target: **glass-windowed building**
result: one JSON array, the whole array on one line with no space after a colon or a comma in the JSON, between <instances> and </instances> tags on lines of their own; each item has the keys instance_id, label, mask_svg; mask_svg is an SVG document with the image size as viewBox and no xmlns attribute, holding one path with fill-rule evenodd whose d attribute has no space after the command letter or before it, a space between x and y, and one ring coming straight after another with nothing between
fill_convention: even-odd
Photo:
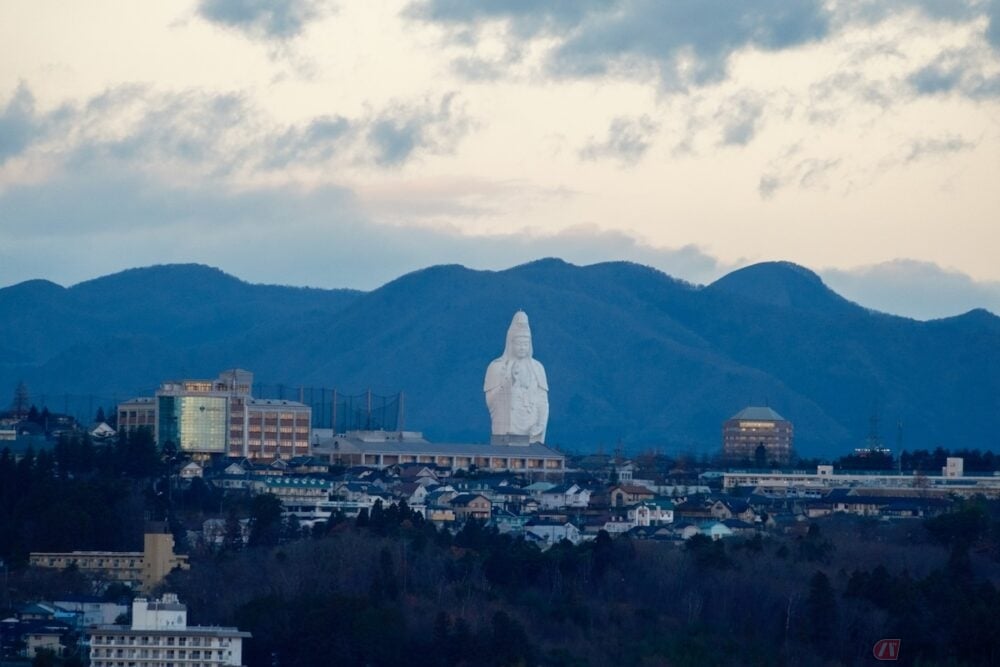
<instances>
[{"instance_id":1,"label":"glass-windowed building","mask_svg":"<svg viewBox=\"0 0 1000 667\"><path fill-rule=\"evenodd\" d=\"M227 449L228 397L215 395L184 395L162 394L157 396L158 421L157 425L158 443L162 446L169 442L174 444L181 452L225 453Z\"/></svg>"},{"instance_id":2,"label":"glass-windowed building","mask_svg":"<svg viewBox=\"0 0 1000 667\"><path fill-rule=\"evenodd\" d=\"M161 448L170 442L183 452L204 455L219 454L261 459L288 458L309 454L311 433L311 407L296 401L255 399L251 395L253 374L240 368L223 372L216 380L185 380L162 383L153 399L137 398L119 405L119 415L129 416L134 407L148 405L155 408L155 417L148 420L155 425L156 444Z\"/></svg>"}]
</instances>

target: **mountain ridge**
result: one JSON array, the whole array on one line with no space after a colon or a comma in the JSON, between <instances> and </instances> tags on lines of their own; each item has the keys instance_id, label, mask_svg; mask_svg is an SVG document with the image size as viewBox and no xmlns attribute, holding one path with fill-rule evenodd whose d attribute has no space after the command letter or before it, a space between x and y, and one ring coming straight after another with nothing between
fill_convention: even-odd
<instances>
[{"instance_id":1,"label":"mountain ridge","mask_svg":"<svg viewBox=\"0 0 1000 667\"><path fill-rule=\"evenodd\" d=\"M988 415L1000 414L1000 318L984 310L928 323L870 311L837 295L812 271L789 263L768 263L740 269L706 286L693 285L641 264L611 261L580 267L552 257L497 271L474 270L458 265L437 265L409 273L368 292L251 284L206 265L169 265L132 269L64 288L46 281L0 288L0 389L24 380L35 395L75 393L125 398L128 391L183 377L212 377L227 367L247 367L262 382L390 393L401 390L407 393L407 425L440 440L488 440L488 416L482 398L482 376L489 361L502 353L505 333L514 310L526 309L535 335L535 352L550 376L552 413L549 431L555 444L582 451L621 442L633 449L652 446L709 453L719 448L721 423L747 405L768 402L794 423L800 453L835 453L862 443L875 404L885 423L903 422L905 447L968 446L1000 449Z\"/></svg>"}]
</instances>

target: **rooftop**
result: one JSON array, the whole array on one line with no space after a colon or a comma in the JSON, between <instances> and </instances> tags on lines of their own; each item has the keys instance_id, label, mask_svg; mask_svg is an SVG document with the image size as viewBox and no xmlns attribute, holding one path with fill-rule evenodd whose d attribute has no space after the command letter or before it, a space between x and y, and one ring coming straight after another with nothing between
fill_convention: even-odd
<instances>
[{"instance_id":1,"label":"rooftop","mask_svg":"<svg viewBox=\"0 0 1000 667\"><path fill-rule=\"evenodd\" d=\"M770 407L761 407L752 406L744 408L730 419L766 421L788 421Z\"/></svg>"}]
</instances>

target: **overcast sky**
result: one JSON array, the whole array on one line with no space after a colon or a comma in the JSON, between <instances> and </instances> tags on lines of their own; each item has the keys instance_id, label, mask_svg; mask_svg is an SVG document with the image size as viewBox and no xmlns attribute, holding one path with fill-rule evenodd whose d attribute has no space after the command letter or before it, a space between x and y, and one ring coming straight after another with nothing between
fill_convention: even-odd
<instances>
[{"instance_id":1,"label":"overcast sky","mask_svg":"<svg viewBox=\"0 0 1000 667\"><path fill-rule=\"evenodd\" d=\"M66 285L130 267L177 262L209 263L250 282L371 289L407 271L442 262L500 269L546 255L578 263L628 258L701 284L748 263L782 258L808 266L844 295L871 307L921 318L956 314L977 306L1000 310L1000 0L754 0L626 0L330 2L303 0L102 1L6 0L0 4L0 286L41 277Z\"/></svg>"}]
</instances>

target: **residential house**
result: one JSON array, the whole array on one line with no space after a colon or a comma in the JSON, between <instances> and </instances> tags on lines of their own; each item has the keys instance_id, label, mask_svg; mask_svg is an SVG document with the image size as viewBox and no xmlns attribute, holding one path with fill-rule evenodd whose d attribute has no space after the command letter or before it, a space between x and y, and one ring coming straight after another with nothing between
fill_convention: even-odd
<instances>
[{"instance_id":1,"label":"residential house","mask_svg":"<svg viewBox=\"0 0 1000 667\"><path fill-rule=\"evenodd\" d=\"M525 536L545 546L557 543L565 539L577 545L582 539L580 530L572 523L568 521L553 521L536 517L531 519L524 524Z\"/></svg>"},{"instance_id":2,"label":"residential house","mask_svg":"<svg viewBox=\"0 0 1000 667\"><path fill-rule=\"evenodd\" d=\"M451 498L449 503L455 514L456 521L464 521L470 519L475 519L485 521L490 519L492 511L492 503L484 494L473 494L461 494Z\"/></svg>"},{"instance_id":3,"label":"residential house","mask_svg":"<svg viewBox=\"0 0 1000 667\"><path fill-rule=\"evenodd\" d=\"M577 508L582 509L588 507L591 497L591 490L583 488L573 482L572 484L562 484L543 491L539 495L541 509Z\"/></svg>"},{"instance_id":4,"label":"residential house","mask_svg":"<svg viewBox=\"0 0 1000 667\"><path fill-rule=\"evenodd\" d=\"M178 472L178 476L183 480L191 480L195 478L202 478L204 475L204 470L201 465L194 461L190 461L181 467Z\"/></svg>"},{"instance_id":5,"label":"residential house","mask_svg":"<svg viewBox=\"0 0 1000 667\"><path fill-rule=\"evenodd\" d=\"M626 485L618 484L610 487L607 491L607 504L611 507L624 507L636 504L643 501L652 500L655 496L654 492L646 487L635 485Z\"/></svg>"},{"instance_id":6,"label":"residential house","mask_svg":"<svg viewBox=\"0 0 1000 667\"><path fill-rule=\"evenodd\" d=\"M627 509L627 516L632 522L634 526L643 526L660 525L672 523L674 519L674 506L671 501L664 499L652 499L654 500L644 501Z\"/></svg>"},{"instance_id":7,"label":"residential house","mask_svg":"<svg viewBox=\"0 0 1000 667\"><path fill-rule=\"evenodd\" d=\"M734 533L733 530L720 521L716 521L712 522L705 522L699 526L699 532L709 537L713 540L719 540L727 537L731 537Z\"/></svg>"}]
</instances>

